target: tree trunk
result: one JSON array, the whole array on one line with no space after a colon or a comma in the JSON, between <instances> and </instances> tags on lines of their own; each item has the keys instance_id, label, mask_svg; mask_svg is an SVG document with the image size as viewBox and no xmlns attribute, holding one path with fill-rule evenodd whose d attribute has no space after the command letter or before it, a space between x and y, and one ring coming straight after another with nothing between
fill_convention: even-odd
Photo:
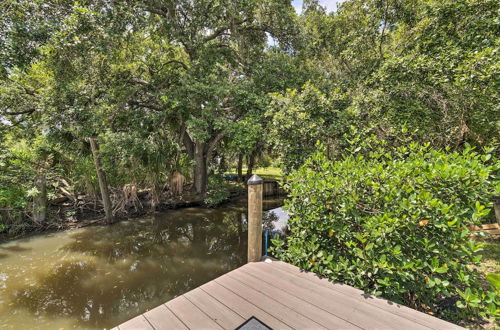
<instances>
[{"instance_id":1,"label":"tree trunk","mask_svg":"<svg viewBox=\"0 0 500 330\"><path fill-rule=\"evenodd\" d=\"M204 197L207 191L207 156L205 153L205 143L195 142L194 158L195 162L194 173L194 185L196 194L200 195L200 196Z\"/></svg>"},{"instance_id":2,"label":"tree trunk","mask_svg":"<svg viewBox=\"0 0 500 330\"><path fill-rule=\"evenodd\" d=\"M106 221L108 224L112 224L114 220L112 212L112 207L109 192L107 183L106 174L102 167L101 156L100 157L99 146L94 136L89 139L94 160L94 162L98 178L101 195L105 213Z\"/></svg>"},{"instance_id":3,"label":"tree trunk","mask_svg":"<svg viewBox=\"0 0 500 330\"><path fill-rule=\"evenodd\" d=\"M46 218L47 204L47 199L46 178L43 173L39 173L35 179L35 186L38 192L34 197L33 204L33 220L37 223L41 224L45 222Z\"/></svg>"},{"instance_id":4,"label":"tree trunk","mask_svg":"<svg viewBox=\"0 0 500 330\"><path fill-rule=\"evenodd\" d=\"M253 173L253 169L255 161L255 159L256 151L252 152L248 158L247 167L247 178L249 178L251 177Z\"/></svg>"},{"instance_id":5,"label":"tree trunk","mask_svg":"<svg viewBox=\"0 0 500 330\"><path fill-rule=\"evenodd\" d=\"M243 180L243 154L239 154L238 157L237 172L238 178L238 182L242 182Z\"/></svg>"},{"instance_id":6,"label":"tree trunk","mask_svg":"<svg viewBox=\"0 0 500 330\"><path fill-rule=\"evenodd\" d=\"M225 129L220 131L206 142L197 142L193 140L185 130L181 134L181 138L188 153L194 160L195 164L193 172L194 184L194 192L202 197L205 197L207 191L208 175L208 164L210 164L215 148L220 140L224 137Z\"/></svg>"},{"instance_id":7,"label":"tree trunk","mask_svg":"<svg viewBox=\"0 0 500 330\"><path fill-rule=\"evenodd\" d=\"M218 164L218 171L220 174L224 174L227 170L226 165L227 167L225 155L223 154L220 155L220 160Z\"/></svg>"}]
</instances>

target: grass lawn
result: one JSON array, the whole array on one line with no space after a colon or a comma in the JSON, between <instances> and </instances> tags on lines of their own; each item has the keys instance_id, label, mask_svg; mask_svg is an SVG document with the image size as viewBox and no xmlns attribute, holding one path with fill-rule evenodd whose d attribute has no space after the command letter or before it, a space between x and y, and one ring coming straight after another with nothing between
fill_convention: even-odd
<instances>
[{"instance_id":1,"label":"grass lawn","mask_svg":"<svg viewBox=\"0 0 500 330\"><path fill-rule=\"evenodd\" d=\"M484 249L478 254L482 255L481 264L477 269L482 275L481 281L482 285L486 288L490 288L490 283L486 279L486 275L493 273L500 274L500 236L495 238L487 238L482 240L485 244ZM496 322L492 319L489 324L483 325L480 327L487 329L500 329L500 324L497 320Z\"/></svg>"},{"instance_id":2,"label":"grass lawn","mask_svg":"<svg viewBox=\"0 0 500 330\"><path fill-rule=\"evenodd\" d=\"M264 168L258 168L254 169L253 173L256 174L265 179L271 179L280 180L284 177L283 176L281 169L276 167L268 167ZM224 174L232 174L237 175L237 173L236 169L232 170L229 171ZM246 174L247 168L243 168L243 174Z\"/></svg>"},{"instance_id":3,"label":"grass lawn","mask_svg":"<svg viewBox=\"0 0 500 330\"><path fill-rule=\"evenodd\" d=\"M494 239L492 238L484 240L485 243L484 250L479 253L482 255L481 265L478 269L480 272L486 274L491 273L495 273L500 274L500 238L498 237Z\"/></svg>"}]
</instances>

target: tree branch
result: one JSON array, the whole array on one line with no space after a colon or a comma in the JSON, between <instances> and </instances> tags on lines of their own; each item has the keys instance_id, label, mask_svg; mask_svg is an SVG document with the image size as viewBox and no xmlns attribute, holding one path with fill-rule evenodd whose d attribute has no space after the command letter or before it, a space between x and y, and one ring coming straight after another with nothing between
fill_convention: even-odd
<instances>
[{"instance_id":1,"label":"tree branch","mask_svg":"<svg viewBox=\"0 0 500 330\"><path fill-rule=\"evenodd\" d=\"M180 65L186 70L188 70L188 66L183 62L179 60L170 60L162 64L162 68L167 65L175 63Z\"/></svg>"},{"instance_id":2,"label":"tree branch","mask_svg":"<svg viewBox=\"0 0 500 330\"><path fill-rule=\"evenodd\" d=\"M225 136L227 129L228 128L224 128L216 135L210 140L209 141L206 148L206 152L207 162L208 164L210 162L213 151L220 140Z\"/></svg>"},{"instance_id":3,"label":"tree branch","mask_svg":"<svg viewBox=\"0 0 500 330\"><path fill-rule=\"evenodd\" d=\"M215 39L224 33L225 31L229 29L229 27L228 26L224 26L215 30L212 34L207 36L204 39L203 37L203 42L205 43L214 39Z\"/></svg>"},{"instance_id":4,"label":"tree branch","mask_svg":"<svg viewBox=\"0 0 500 330\"><path fill-rule=\"evenodd\" d=\"M7 115L17 115L30 114L36 111L36 109L32 108L34 109L30 109L21 111L13 112L5 111L4 114Z\"/></svg>"},{"instance_id":5,"label":"tree branch","mask_svg":"<svg viewBox=\"0 0 500 330\"><path fill-rule=\"evenodd\" d=\"M149 103L143 103L135 101L129 101L128 104L132 106L135 106L143 108L149 109L160 112L161 111L163 111L164 110L155 105L153 105Z\"/></svg>"}]
</instances>

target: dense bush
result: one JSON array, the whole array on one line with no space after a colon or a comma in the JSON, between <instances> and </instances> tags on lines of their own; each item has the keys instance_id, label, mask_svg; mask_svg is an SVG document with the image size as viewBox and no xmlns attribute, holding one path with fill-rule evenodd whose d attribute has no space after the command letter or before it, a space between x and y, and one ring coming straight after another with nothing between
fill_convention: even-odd
<instances>
[{"instance_id":1,"label":"dense bush","mask_svg":"<svg viewBox=\"0 0 500 330\"><path fill-rule=\"evenodd\" d=\"M471 267L481 259L476 254L481 248L481 244L471 239L470 225L479 223L488 212L491 196L499 186L495 176L500 166L487 154L479 154L469 147L460 152L434 149L428 145L412 143L390 149L384 141L375 142L370 147L362 143L339 161L331 161L322 151L316 154L291 176L287 188L290 194L285 206L291 216L289 222L290 235L283 241L276 238L274 252L281 259L339 282L347 284L449 320L466 320L498 313L498 301L493 292L486 292L481 288L478 272Z\"/></svg>"},{"instance_id":2,"label":"dense bush","mask_svg":"<svg viewBox=\"0 0 500 330\"><path fill-rule=\"evenodd\" d=\"M208 190L204 202L207 206L214 207L228 200L230 196L229 185L225 181L223 177L219 175L214 175L209 178L208 186Z\"/></svg>"},{"instance_id":3,"label":"dense bush","mask_svg":"<svg viewBox=\"0 0 500 330\"><path fill-rule=\"evenodd\" d=\"M1 141L0 148L1 151L0 156L0 233L6 232L10 235L17 235L29 230L33 230L43 225L33 220L33 199L39 192L36 187L34 180L37 175L42 175L49 178L56 177L58 169L54 166L50 169L49 168L53 158L50 154L47 142L42 136L28 142L28 140L16 140L8 138ZM48 196L53 196L53 190L50 185L47 189Z\"/></svg>"}]
</instances>

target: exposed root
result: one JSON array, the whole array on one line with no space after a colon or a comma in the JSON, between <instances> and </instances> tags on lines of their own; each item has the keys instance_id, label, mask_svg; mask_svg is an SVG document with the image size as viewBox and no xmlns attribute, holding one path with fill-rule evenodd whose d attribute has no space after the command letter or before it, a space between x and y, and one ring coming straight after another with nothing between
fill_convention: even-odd
<instances>
[{"instance_id":1,"label":"exposed root","mask_svg":"<svg viewBox=\"0 0 500 330\"><path fill-rule=\"evenodd\" d=\"M125 184L120 192L120 190L115 191L111 197L113 206L113 215L124 215L128 214L132 209L134 213L138 213L143 210L143 206L138 196L137 184Z\"/></svg>"}]
</instances>

